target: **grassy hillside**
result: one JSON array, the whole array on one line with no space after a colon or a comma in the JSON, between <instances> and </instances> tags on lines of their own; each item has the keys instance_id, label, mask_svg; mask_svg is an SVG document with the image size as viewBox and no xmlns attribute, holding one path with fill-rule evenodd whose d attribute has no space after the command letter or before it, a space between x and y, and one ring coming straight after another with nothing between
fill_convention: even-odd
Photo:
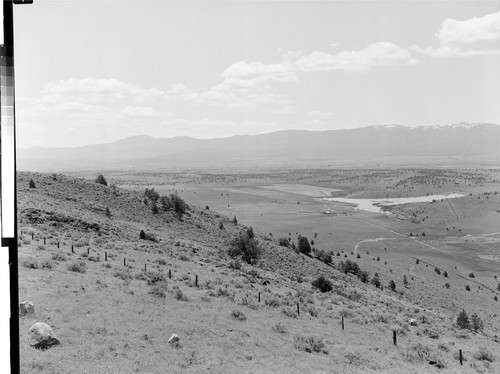
<instances>
[{"instance_id":1,"label":"grassy hillside","mask_svg":"<svg viewBox=\"0 0 500 374\"><path fill-rule=\"evenodd\" d=\"M20 245L19 251L20 301L29 300L35 304L35 315L20 317L21 365L23 373L344 373L500 372L500 348L496 324L484 315L485 331L476 333L455 327L457 312L451 308L447 312L430 303L421 302L429 288L406 291L400 285L395 292L387 288L388 273L381 273L383 290L337 270L341 257L335 256L333 266L278 245L275 239L257 233L257 240L264 249L261 259L253 265L235 261L227 255L231 240L246 229L212 210L191 206L182 217L170 211L153 214L151 206L145 203L143 194L60 175L19 173L18 180ZM62 344L43 352L30 347L25 337L30 325L39 321L50 324ZM325 294L311 286L311 281L324 274L332 283L333 289ZM171 347L167 341L174 332L182 340L179 347ZM435 269L413 269L414 275L429 279L424 273ZM157 241L139 239L141 229ZM463 366L457 361L460 348L466 360ZM34 180L36 188L29 188L29 179ZM393 345L393 330L397 335L397 345ZM410 317L417 321L414 327L409 322ZM343 317L345 329L340 325Z\"/></svg>"}]
</instances>

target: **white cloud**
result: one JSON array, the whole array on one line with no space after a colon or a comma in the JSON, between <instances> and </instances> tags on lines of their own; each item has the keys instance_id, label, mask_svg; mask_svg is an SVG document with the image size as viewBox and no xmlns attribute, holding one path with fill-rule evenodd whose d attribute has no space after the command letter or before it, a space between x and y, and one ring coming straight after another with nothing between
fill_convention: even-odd
<instances>
[{"instance_id":1,"label":"white cloud","mask_svg":"<svg viewBox=\"0 0 500 374\"><path fill-rule=\"evenodd\" d=\"M85 78L72 78L58 82L52 82L47 84L41 91L42 96L42 101L46 103L56 103L64 101L75 100L88 103L100 103L104 102L113 104L122 101L127 101L135 103L142 103L158 99L162 97L163 93L159 90L155 88L145 89L114 79L97 79L89 77Z\"/></svg>"},{"instance_id":2,"label":"white cloud","mask_svg":"<svg viewBox=\"0 0 500 374\"><path fill-rule=\"evenodd\" d=\"M452 19L446 19L442 24L440 29L436 35L439 45L438 47L428 47L424 48L417 45L412 46L410 49L415 52L434 57L449 58L464 57L500 55L500 49L486 46L484 44L490 42L500 40L500 12L462 21ZM484 43L479 48L477 44L480 42ZM474 50L474 43L476 46Z\"/></svg>"},{"instance_id":3,"label":"white cloud","mask_svg":"<svg viewBox=\"0 0 500 374\"><path fill-rule=\"evenodd\" d=\"M369 45L363 49L356 51L343 51L333 54L320 51L314 51L308 56L302 56L295 61L293 65L303 72L326 71L342 70L347 71L356 71L360 72L367 71L374 67L406 66L415 65L418 61L414 59L409 51L394 44L389 42L377 42Z\"/></svg>"},{"instance_id":4,"label":"white cloud","mask_svg":"<svg viewBox=\"0 0 500 374\"><path fill-rule=\"evenodd\" d=\"M162 118L171 116L171 113L159 111L151 107L147 106L127 106L120 112L124 117L141 119L146 118Z\"/></svg>"},{"instance_id":5,"label":"white cloud","mask_svg":"<svg viewBox=\"0 0 500 374\"><path fill-rule=\"evenodd\" d=\"M489 14L482 17L469 19L464 21L460 21L453 19L447 19L443 22L440 30L437 35L442 44L460 44L471 43L481 41L494 41L500 39L500 12Z\"/></svg>"},{"instance_id":6,"label":"white cloud","mask_svg":"<svg viewBox=\"0 0 500 374\"><path fill-rule=\"evenodd\" d=\"M412 57L409 51L388 42L373 43L358 51L343 51L333 54L317 51L305 56L300 52L294 51L285 53L281 62L268 64L260 61L245 62L241 61L234 63L224 70L221 75L222 82L213 86L202 92L196 92L181 84L174 84L166 94L167 98L177 98L195 104L201 104L211 106L225 106L231 108L247 108L270 105L280 106L287 109L282 112L288 112L291 102L288 96L279 92L276 85L295 82L299 79L299 75L311 72L339 70L361 72L367 71L374 67L407 66L416 64L417 60ZM281 108L272 108L275 113L279 112Z\"/></svg>"}]
</instances>

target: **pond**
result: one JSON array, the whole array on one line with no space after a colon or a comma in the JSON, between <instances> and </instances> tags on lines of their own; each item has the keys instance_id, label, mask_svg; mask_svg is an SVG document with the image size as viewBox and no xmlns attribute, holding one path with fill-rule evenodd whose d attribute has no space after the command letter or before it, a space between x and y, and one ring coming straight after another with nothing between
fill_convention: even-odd
<instances>
[{"instance_id":1,"label":"pond","mask_svg":"<svg viewBox=\"0 0 500 374\"><path fill-rule=\"evenodd\" d=\"M340 198L325 198L322 200L341 202L356 206L353 209L377 213L383 213L383 209L380 207L415 203L430 202L434 200L451 199L465 196L463 194L455 193L449 193L451 194L436 195L432 195L417 197L395 198L373 199L362 199Z\"/></svg>"}]
</instances>

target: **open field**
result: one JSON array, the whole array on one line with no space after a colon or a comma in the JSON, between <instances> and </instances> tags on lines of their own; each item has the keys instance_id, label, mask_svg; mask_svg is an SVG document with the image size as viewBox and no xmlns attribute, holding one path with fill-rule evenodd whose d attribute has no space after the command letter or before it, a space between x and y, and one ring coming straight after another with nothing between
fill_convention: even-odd
<instances>
[{"instance_id":1,"label":"open field","mask_svg":"<svg viewBox=\"0 0 500 374\"><path fill-rule=\"evenodd\" d=\"M461 179L471 186L430 183L429 194L459 191L466 196L451 200L391 207L386 215L354 210L350 205L322 200L323 193L373 197L417 195L426 189L414 182L412 190L398 182L426 173L422 171L345 171L330 175L316 171L296 171L289 173L205 174L199 171L175 174L107 173L108 187L69 176L20 173L19 178L20 225L20 300L32 300L37 308L34 316L20 317L22 373L118 373L129 372L152 373L235 373L346 373L499 372L500 349L500 318L498 314L499 234L494 228L500 227L498 171L469 172ZM264 250L258 263L237 265L228 255L231 240L252 225ZM177 191L190 207L181 219L169 211L153 214L144 197L144 188L153 188L161 195ZM28 347L25 332L37 320L50 324L63 344L43 352ZM475 333L459 329L454 324L460 310L478 314L484 322L484 331ZM345 260L354 261L371 276L378 272L381 289L339 270ZM308 237L314 249L310 257L278 244L278 238L285 237L296 243L299 235ZM333 282L333 291L322 293L310 285L321 273ZM182 347L173 349L167 341L172 333L180 335ZM320 250L333 253L331 266L318 259ZM154 235L155 241L139 239L140 229ZM482 349L494 356L492 362L477 357ZM468 360L461 367L456 356L461 348ZM163 289L153 282L156 273L166 280ZM69 264L84 264L84 272L72 271ZM398 344L393 346L392 331L397 331ZM394 279L397 290L393 291L387 285ZM36 188L27 188L30 178L36 183ZM346 330L341 329L341 315L345 318ZM417 326L409 325L409 318L417 319ZM433 179L421 178L426 185ZM94 180L94 174L81 175ZM457 178L460 172L448 171Z\"/></svg>"}]
</instances>

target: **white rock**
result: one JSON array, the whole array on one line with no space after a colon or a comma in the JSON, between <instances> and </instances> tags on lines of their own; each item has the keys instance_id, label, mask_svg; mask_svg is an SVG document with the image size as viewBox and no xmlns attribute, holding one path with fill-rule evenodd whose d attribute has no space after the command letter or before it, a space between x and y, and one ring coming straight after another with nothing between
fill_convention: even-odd
<instances>
[{"instance_id":1,"label":"white rock","mask_svg":"<svg viewBox=\"0 0 500 374\"><path fill-rule=\"evenodd\" d=\"M30 314L34 314L35 311L33 303L29 301L25 301L19 304L19 314L20 316L24 316Z\"/></svg>"}]
</instances>

